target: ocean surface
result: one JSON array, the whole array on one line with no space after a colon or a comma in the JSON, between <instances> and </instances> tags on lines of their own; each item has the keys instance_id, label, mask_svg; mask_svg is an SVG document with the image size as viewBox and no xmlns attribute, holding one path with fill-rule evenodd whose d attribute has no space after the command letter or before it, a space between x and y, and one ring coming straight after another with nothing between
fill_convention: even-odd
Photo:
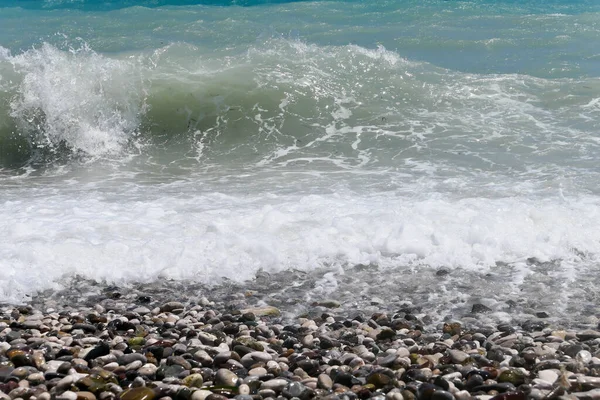
<instances>
[{"instance_id":1,"label":"ocean surface","mask_svg":"<svg viewBox=\"0 0 600 400\"><path fill-rule=\"evenodd\" d=\"M396 307L405 303L436 311L440 319L468 316L474 303L486 305L493 320L537 318L535 313L546 312L555 324L597 324L600 310L600 4L595 0L384 0L378 1L4 0L0 4L0 302L19 303L42 291L59 290L73 280L122 287L137 283L192 282L209 285L236 284L267 275L282 290L301 287L303 300L338 299L355 307Z\"/></svg>"}]
</instances>

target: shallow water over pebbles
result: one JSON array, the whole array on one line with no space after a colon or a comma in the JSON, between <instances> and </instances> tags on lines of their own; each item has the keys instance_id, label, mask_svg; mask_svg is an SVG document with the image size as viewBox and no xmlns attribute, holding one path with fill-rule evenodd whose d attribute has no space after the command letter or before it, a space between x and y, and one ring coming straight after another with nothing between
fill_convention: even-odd
<instances>
[{"instance_id":1,"label":"shallow water over pebbles","mask_svg":"<svg viewBox=\"0 0 600 400\"><path fill-rule=\"evenodd\" d=\"M479 327L500 324L531 327L595 328L598 324L598 296L589 281L566 283L557 279L553 272L561 269L559 263L544 263L528 259L528 270L534 271L521 277L519 284L515 283L515 277L523 273L516 265L498 265L493 272L478 273L470 270L418 267L408 267L401 273L388 274L385 270L372 266L359 266L347 269L320 268L309 272L296 270L276 273L259 272L254 279L241 282L226 280L220 284L211 285L175 280L164 280L120 286L103 284L77 277L63 282L64 288L55 291L47 290L36 295L28 303L40 308L79 307L100 304L107 308L122 312L140 305L151 307L173 299L188 304L195 304L204 299L213 300L230 310L239 310L251 307L276 307L285 321L291 321L300 316L317 316L324 312L345 316L366 315L378 312L412 314L425 328L432 329L447 321L460 321L468 326ZM571 297L577 297L577 302L569 302Z\"/></svg>"}]
</instances>

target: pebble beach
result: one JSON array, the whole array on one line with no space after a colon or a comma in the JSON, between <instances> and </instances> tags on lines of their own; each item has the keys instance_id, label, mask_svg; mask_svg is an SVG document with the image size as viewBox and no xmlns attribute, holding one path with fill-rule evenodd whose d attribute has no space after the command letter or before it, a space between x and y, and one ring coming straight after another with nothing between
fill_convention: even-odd
<instances>
[{"instance_id":1,"label":"pebble beach","mask_svg":"<svg viewBox=\"0 0 600 400\"><path fill-rule=\"evenodd\" d=\"M0 0L0 400L357 400L600 400L600 67L600 0L384 0Z\"/></svg>"},{"instance_id":2,"label":"pebble beach","mask_svg":"<svg viewBox=\"0 0 600 400\"><path fill-rule=\"evenodd\" d=\"M173 292L150 292L135 288L105 287L92 297L79 296L72 288L49 296L34 297L27 305L5 305L0 308L0 399L47 400L121 400L284 399L359 399L450 400L591 399L600 398L600 332L594 329L554 327L549 323L472 323L491 310L474 306L470 317L436 323L435 316L408 306L382 306L379 312L353 310L334 300L314 302L306 307L312 311L295 315L275 300L269 305L269 296L258 298L254 290L237 291L215 290L184 298Z\"/></svg>"}]
</instances>

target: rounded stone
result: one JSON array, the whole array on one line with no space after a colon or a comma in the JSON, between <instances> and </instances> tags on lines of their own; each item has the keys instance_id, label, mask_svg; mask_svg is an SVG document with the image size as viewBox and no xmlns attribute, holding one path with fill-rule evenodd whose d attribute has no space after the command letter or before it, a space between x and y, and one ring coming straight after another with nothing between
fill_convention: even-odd
<instances>
[{"instance_id":1,"label":"rounded stone","mask_svg":"<svg viewBox=\"0 0 600 400\"><path fill-rule=\"evenodd\" d=\"M131 346L142 346L145 342L145 341L144 337L134 337L128 340L128 344Z\"/></svg>"},{"instance_id":2,"label":"rounded stone","mask_svg":"<svg viewBox=\"0 0 600 400\"><path fill-rule=\"evenodd\" d=\"M317 379L317 387L321 389L327 390L331 390L333 386L333 382L330 376L326 374L320 374Z\"/></svg>"},{"instance_id":3,"label":"rounded stone","mask_svg":"<svg viewBox=\"0 0 600 400\"><path fill-rule=\"evenodd\" d=\"M586 364L590 363L592 359L592 355L589 351L585 350L580 350L576 355L576 360L584 364Z\"/></svg>"},{"instance_id":4,"label":"rounded stone","mask_svg":"<svg viewBox=\"0 0 600 400\"><path fill-rule=\"evenodd\" d=\"M29 371L27 368L23 367L19 367L15 369L14 369L11 374L14 377L21 379L23 379L28 376L29 372Z\"/></svg>"},{"instance_id":5,"label":"rounded stone","mask_svg":"<svg viewBox=\"0 0 600 400\"><path fill-rule=\"evenodd\" d=\"M154 390L147 387L134 387L136 388L131 388L124 391L120 395L120 400L153 400L156 396Z\"/></svg>"},{"instance_id":6,"label":"rounded stone","mask_svg":"<svg viewBox=\"0 0 600 400\"><path fill-rule=\"evenodd\" d=\"M236 386L240 380L236 374L229 370L222 368L217 371L215 378L215 386Z\"/></svg>"},{"instance_id":7,"label":"rounded stone","mask_svg":"<svg viewBox=\"0 0 600 400\"><path fill-rule=\"evenodd\" d=\"M250 386L244 383L245 384L241 384L238 389L238 393L241 395L249 395L251 391Z\"/></svg>"},{"instance_id":8,"label":"rounded stone","mask_svg":"<svg viewBox=\"0 0 600 400\"><path fill-rule=\"evenodd\" d=\"M431 400L454 400L454 396L451 393L444 390L438 390L434 391L431 397Z\"/></svg>"},{"instance_id":9,"label":"rounded stone","mask_svg":"<svg viewBox=\"0 0 600 400\"><path fill-rule=\"evenodd\" d=\"M389 376L382 373L372 373L367 379L367 383L372 384L375 388L379 389L389 385L392 383L392 379Z\"/></svg>"},{"instance_id":10,"label":"rounded stone","mask_svg":"<svg viewBox=\"0 0 600 400\"><path fill-rule=\"evenodd\" d=\"M288 398L299 397L303 394L306 389L304 385L299 382L290 382L284 390L283 388L283 395Z\"/></svg>"},{"instance_id":11,"label":"rounded stone","mask_svg":"<svg viewBox=\"0 0 600 400\"><path fill-rule=\"evenodd\" d=\"M172 301L174 302L169 302L162 305L160 311L163 312L173 312L178 313L182 312L185 307L183 303Z\"/></svg>"},{"instance_id":12,"label":"rounded stone","mask_svg":"<svg viewBox=\"0 0 600 400\"><path fill-rule=\"evenodd\" d=\"M522 385L525 381L525 377L523 372L518 369L510 369L502 372L498 378L498 382L506 382L511 383L516 386Z\"/></svg>"},{"instance_id":13,"label":"rounded stone","mask_svg":"<svg viewBox=\"0 0 600 400\"><path fill-rule=\"evenodd\" d=\"M448 355L453 363L456 364L461 364L468 360L470 356L466 353L460 350L456 350L454 349L452 350L448 350Z\"/></svg>"},{"instance_id":14,"label":"rounded stone","mask_svg":"<svg viewBox=\"0 0 600 400\"><path fill-rule=\"evenodd\" d=\"M547 370L540 370L538 373L538 378L542 380L551 384L554 384L558 378L559 374L553 370L549 369L545 369Z\"/></svg>"},{"instance_id":15,"label":"rounded stone","mask_svg":"<svg viewBox=\"0 0 600 400\"><path fill-rule=\"evenodd\" d=\"M126 372L127 371L137 370L142 367L143 363L141 362L143 361L137 360L131 363L126 365L125 368Z\"/></svg>"},{"instance_id":16,"label":"rounded stone","mask_svg":"<svg viewBox=\"0 0 600 400\"><path fill-rule=\"evenodd\" d=\"M276 378L263 382L261 386L261 390L272 390L276 392L280 392L288 385L288 381L286 379Z\"/></svg>"},{"instance_id":17,"label":"rounded stone","mask_svg":"<svg viewBox=\"0 0 600 400\"><path fill-rule=\"evenodd\" d=\"M183 366L174 364L176 365L163 365L157 369L157 373L156 371L157 378L162 379L170 377L178 377L181 373L185 371L185 369Z\"/></svg>"},{"instance_id":18,"label":"rounded stone","mask_svg":"<svg viewBox=\"0 0 600 400\"><path fill-rule=\"evenodd\" d=\"M38 372L39 373L34 373L29 375L27 378L28 381L33 385L37 385L42 383L46 380L45 379L43 374Z\"/></svg>"},{"instance_id":19,"label":"rounded stone","mask_svg":"<svg viewBox=\"0 0 600 400\"><path fill-rule=\"evenodd\" d=\"M77 395L75 392L71 391L66 391L61 394L57 396L56 397L57 400L77 400Z\"/></svg>"},{"instance_id":20,"label":"rounded stone","mask_svg":"<svg viewBox=\"0 0 600 400\"><path fill-rule=\"evenodd\" d=\"M267 369L266 369L262 367L257 367L248 371L248 375L253 376L262 376L267 374L268 373Z\"/></svg>"},{"instance_id":21,"label":"rounded stone","mask_svg":"<svg viewBox=\"0 0 600 400\"><path fill-rule=\"evenodd\" d=\"M205 400L208 396L212 394L213 393L207 390L196 390L192 393L191 398L191 400Z\"/></svg>"},{"instance_id":22,"label":"rounded stone","mask_svg":"<svg viewBox=\"0 0 600 400\"><path fill-rule=\"evenodd\" d=\"M154 364L148 363L140 367L137 371L139 375L145 376L147 377L152 376L156 374L158 368Z\"/></svg>"},{"instance_id":23,"label":"rounded stone","mask_svg":"<svg viewBox=\"0 0 600 400\"><path fill-rule=\"evenodd\" d=\"M203 378L201 374L196 373L188 376L183 379L183 384L186 386L191 387L195 387L199 388L202 387L203 383Z\"/></svg>"},{"instance_id":24,"label":"rounded stone","mask_svg":"<svg viewBox=\"0 0 600 400\"><path fill-rule=\"evenodd\" d=\"M75 392L77 396L77 400L96 400L96 396L92 393L87 391L83 391L79 392Z\"/></svg>"}]
</instances>

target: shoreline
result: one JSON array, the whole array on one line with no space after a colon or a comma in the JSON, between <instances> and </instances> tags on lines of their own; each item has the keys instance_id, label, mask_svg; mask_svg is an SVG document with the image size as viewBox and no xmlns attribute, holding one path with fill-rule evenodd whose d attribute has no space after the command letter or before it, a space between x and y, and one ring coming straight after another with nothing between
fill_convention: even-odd
<instances>
[{"instance_id":1,"label":"shoreline","mask_svg":"<svg viewBox=\"0 0 600 400\"><path fill-rule=\"evenodd\" d=\"M528 331L546 328L568 330L600 329L600 310L593 291L573 290L559 287L560 283L542 289L538 280L525 284L514 285L506 271L477 271L420 266L416 268L406 267L402 270L386 270L371 266L358 265L346 268L323 267L308 271L290 269L277 272L259 271L253 279L238 282L224 278L206 279L200 275L201 281L178 280L157 278L143 282L100 282L79 276L65 277L51 285L55 288L40 291L18 303L0 303L0 308L18 304L29 305L39 310L57 309L74 310L99 304L110 312L124 313L141 305L153 309L169 301L179 301L187 306L197 304L207 298L215 302L221 312L227 312L266 305L278 308L285 322L293 322L300 317L317 317L324 313L350 318L384 312L389 314L408 313L420 321L420 326L429 330L440 329L446 322L459 322L468 329L490 330L501 324Z\"/></svg>"},{"instance_id":2,"label":"shoreline","mask_svg":"<svg viewBox=\"0 0 600 400\"><path fill-rule=\"evenodd\" d=\"M215 301L200 296L193 302L165 301L158 305L151 296L138 296L132 303L125 300L135 292L116 295L116 289L111 296L94 305L40 310L37 306L0 306L0 399L49 400L105 400L115 398L126 400L279 399L343 399L466 400L471 398L504 400L573 398L582 399L600 399L600 332L596 330L553 329L538 325L516 327L506 323L471 326L460 321L449 321L437 326L428 326L408 308L394 312L350 313L334 302L314 306L321 314L290 318L264 300L248 305L252 293L235 293ZM106 305L125 303L124 310Z\"/></svg>"}]
</instances>

